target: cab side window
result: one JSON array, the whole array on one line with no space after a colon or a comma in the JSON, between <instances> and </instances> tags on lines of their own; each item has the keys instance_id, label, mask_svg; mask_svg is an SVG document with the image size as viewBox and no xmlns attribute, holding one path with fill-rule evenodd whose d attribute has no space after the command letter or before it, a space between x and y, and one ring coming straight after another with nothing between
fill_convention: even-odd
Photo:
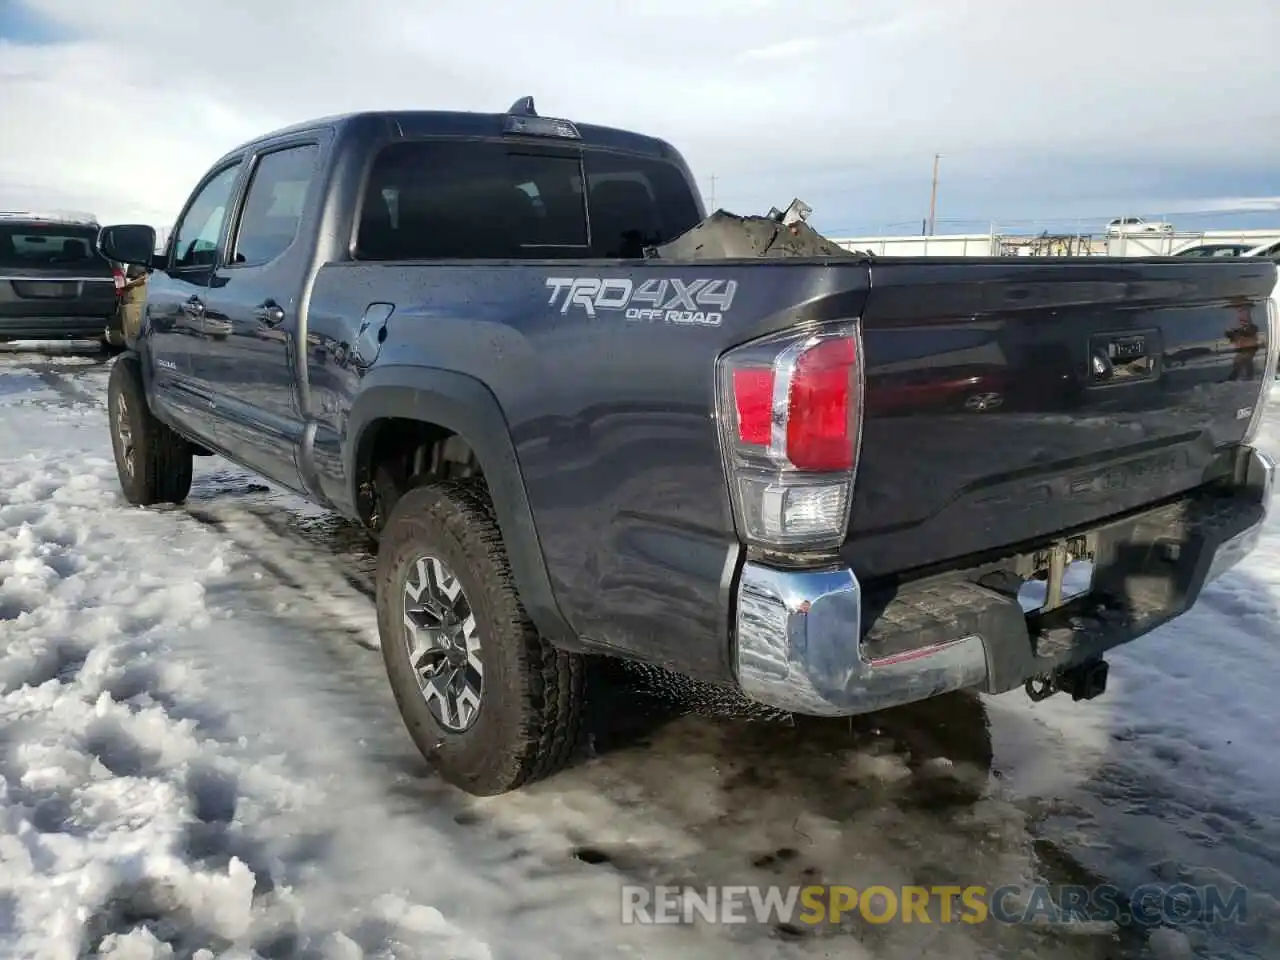
<instances>
[{"instance_id":1,"label":"cab side window","mask_svg":"<svg viewBox=\"0 0 1280 960\"><path fill-rule=\"evenodd\" d=\"M260 157L253 173L241 216L229 264L248 266L266 264L283 254L294 242L301 221L305 199L316 168L319 148L312 143L273 151Z\"/></svg>"},{"instance_id":2,"label":"cab side window","mask_svg":"<svg viewBox=\"0 0 1280 960\"><path fill-rule=\"evenodd\" d=\"M700 221L697 202L680 168L660 158L589 148L578 151L479 141L400 141L383 148L373 165L362 205L355 257L360 260L642 258L645 247L671 241Z\"/></svg>"},{"instance_id":3,"label":"cab side window","mask_svg":"<svg viewBox=\"0 0 1280 960\"><path fill-rule=\"evenodd\" d=\"M383 148L376 158L363 201L356 256L364 260L431 259L470 259L493 260L584 256L588 251L588 229L580 162L575 154L486 142L458 141L401 141Z\"/></svg>"},{"instance_id":4,"label":"cab side window","mask_svg":"<svg viewBox=\"0 0 1280 960\"><path fill-rule=\"evenodd\" d=\"M175 230L175 239L170 269L208 268L215 265L222 229L241 163L237 162L218 172L199 192Z\"/></svg>"}]
</instances>

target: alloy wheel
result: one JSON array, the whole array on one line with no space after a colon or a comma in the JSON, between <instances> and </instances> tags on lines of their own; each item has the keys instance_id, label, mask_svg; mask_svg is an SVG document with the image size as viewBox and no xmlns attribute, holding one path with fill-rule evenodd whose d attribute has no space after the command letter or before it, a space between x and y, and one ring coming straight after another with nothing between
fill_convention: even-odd
<instances>
[{"instance_id":1,"label":"alloy wheel","mask_svg":"<svg viewBox=\"0 0 1280 960\"><path fill-rule=\"evenodd\" d=\"M420 557L410 565L403 592L404 642L418 686L434 718L443 728L452 732L463 732L473 724L480 711L484 684L484 669L480 656L481 646L472 609L460 582L448 565L438 558L429 555Z\"/></svg>"},{"instance_id":2,"label":"alloy wheel","mask_svg":"<svg viewBox=\"0 0 1280 960\"><path fill-rule=\"evenodd\" d=\"M115 440L117 444L121 461L127 474L132 478L135 468L135 448L129 418L129 407L125 396L122 391L115 396Z\"/></svg>"}]
</instances>

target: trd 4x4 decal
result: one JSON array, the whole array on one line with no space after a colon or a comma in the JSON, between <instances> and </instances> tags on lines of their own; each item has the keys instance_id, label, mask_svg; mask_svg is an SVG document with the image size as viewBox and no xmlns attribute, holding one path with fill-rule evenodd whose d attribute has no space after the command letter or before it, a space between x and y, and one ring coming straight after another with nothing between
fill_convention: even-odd
<instances>
[{"instance_id":1,"label":"trd 4x4 decal","mask_svg":"<svg viewBox=\"0 0 1280 960\"><path fill-rule=\"evenodd\" d=\"M623 312L626 320L691 325L718 326L731 307L737 290L737 281L717 279L650 278L637 286L628 278L570 277L548 277L544 283L551 291L548 306L557 307L563 316L573 307L582 309L588 317L595 318L598 311Z\"/></svg>"}]
</instances>

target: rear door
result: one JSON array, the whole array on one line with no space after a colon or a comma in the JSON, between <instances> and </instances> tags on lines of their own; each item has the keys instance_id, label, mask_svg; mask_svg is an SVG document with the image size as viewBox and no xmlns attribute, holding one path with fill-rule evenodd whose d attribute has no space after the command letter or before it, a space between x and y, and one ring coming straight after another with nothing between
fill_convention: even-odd
<instances>
[{"instance_id":1,"label":"rear door","mask_svg":"<svg viewBox=\"0 0 1280 960\"><path fill-rule=\"evenodd\" d=\"M293 362L300 348L297 338L304 280L309 273L317 230L315 219L323 186L319 181L320 137L331 136L326 130L264 145L253 159L243 202L205 297L205 317L209 335L201 350L192 355L191 374L198 390L212 398L220 445L234 460L280 483L298 490L297 454L304 428L295 387L297 379Z\"/></svg>"},{"instance_id":2,"label":"rear door","mask_svg":"<svg viewBox=\"0 0 1280 960\"><path fill-rule=\"evenodd\" d=\"M1272 263L1189 258L1149 261L1108 258L1031 262L887 260L872 264L871 293L863 316L866 371L865 420L846 556L862 576L874 576L1034 540L1181 494L1209 480L1220 450L1241 441L1258 398L1266 344L1266 302L1275 275Z\"/></svg>"},{"instance_id":3,"label":"rear door","mask_svg":"<svg viewBox=\"0 0 1280 960\"><path fill-rule=\"evenodd\" d=\"M240 159L234 159L212 170L196 189L171 233L164 269L154 271L148 283L144 322L150 326L146 341L152 364L155 397L186 432L214 446L211 398L192 381L191 355L206 350L213 337L204 314L213 271L222 242L243 164Z\"/></svg>"},{"instance_id":4,"label":"rear door","mask_svg":"<svg viewBox=\"0 0 1280 960\"><path fill-rule=\"evenodd\" d=\"M112 265L96 251L97 229L95 225L33 220L0 220L0 336L77 336L101 334L116 308L116 291Z\"/></svg>"}]
</instances>

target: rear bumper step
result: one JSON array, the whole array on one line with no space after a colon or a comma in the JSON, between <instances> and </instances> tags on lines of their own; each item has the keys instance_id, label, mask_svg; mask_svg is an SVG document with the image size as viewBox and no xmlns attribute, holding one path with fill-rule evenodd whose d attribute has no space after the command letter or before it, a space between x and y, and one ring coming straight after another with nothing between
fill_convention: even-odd
<instances>
[{"instance_id":1,"label":"rear bumper step","mask_svg":"<svg viewBox=\"0 0 1280 960\"><path fill-rule=\"evenodd\" d=\"M962 689L1001 693L1093 660L1106 651L1143 635L1190 609L1205 585L1228 571L1256 547L1273 497L1277 467L1270 456L1244 447L1234 488L1199 492L1190 498L1101 525L1089 532L1095 572L1091 592L1050 613L1024 613L1016 596L983 587L962 573L906 586L894 596L870 598L851 569L785 570L750 561L745 564L737 590L735 610L735 656L738 681L747 697L794 713L833 716L866 713Z\"/></svg>"}]
</instances>

